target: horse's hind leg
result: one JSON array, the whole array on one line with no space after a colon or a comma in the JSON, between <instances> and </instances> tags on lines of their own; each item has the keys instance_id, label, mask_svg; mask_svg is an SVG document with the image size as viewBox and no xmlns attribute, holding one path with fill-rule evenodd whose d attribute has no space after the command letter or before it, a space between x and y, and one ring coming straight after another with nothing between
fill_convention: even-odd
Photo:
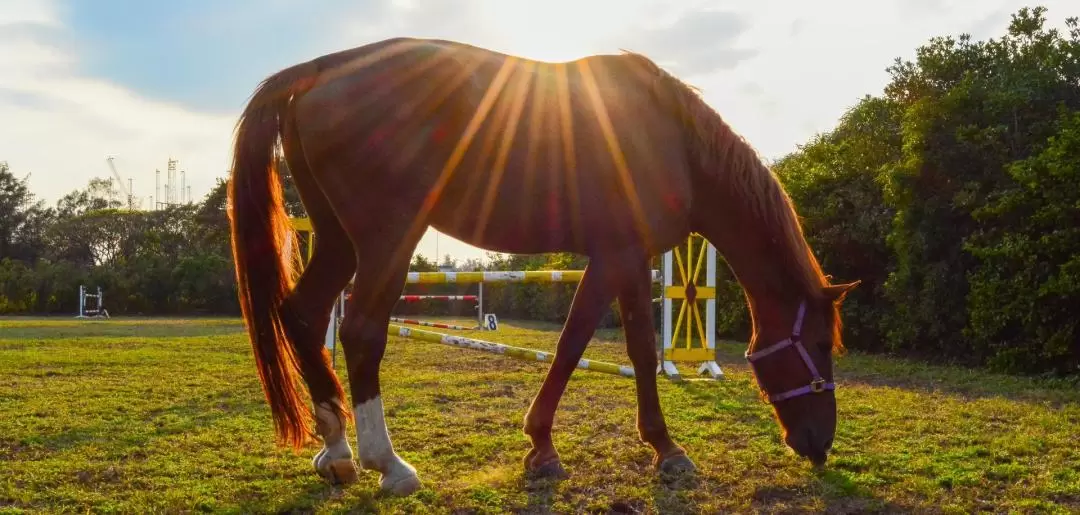
<instances>
[{"instance_id":1,"label":"horse's hind leg","mask_svg":"<svg viewBox=\"0 0 1080 515\"><path fill-rule=\"evenodd\" d=\"M344 393L336 374L331 367L329 356L324 347L324 337L329 324L333 304L347 283L350 273L354 269L355 255L347 239L337 239L334 230L321 230L318 235L312 259L307 265L294 290L286 301L284 315L289 336L299 354L305 354L302 362L302 373L313 401L317 430L325 446L313 458L313 466L320 475L333 483L344 484L355 482L357 478L352 452L345 434L345 421L342 415L345 402Z\"/></svg>"},{"instance_id":2,"label":"horse's hind leg","mask_svg":"<svg viewBox=\"0 0 1080 515\"><path fill-rule=\"evenodd\" d=\"M355 279L350 300L346 310L340 333L347 364L353 402L359 462L364 469L375 470L381 474L380 486L384 490L400 495L409 495L422 486L414 468L394 451L385 420L379 380L380 366L388 339L387 330L391 311L398 300L405 282L410 256L425 227L421 227L413 234L403 235L406 229L390 221L404 219L387 212L382 215L376 215L360 223L366 226L374 226L370 230L350 233L359 249ZM400 227L401 233L393 232Z\"/></svg>"},{"instance_id":3,"label":"horse's hind leg","mask_svg":"<svg viewBox=\"0 0 1080 515\"><path fill-rule=\"evenodd\" d=\"M316 429L325 446L314 456L313 465L317 473L333 483L345 484L357 481L357 472L345 431L346 426L344 393L324 346L324 337L330 321L332 307L355 268L355 254L352 245L330 206L311 174L293 124L289 119L283 141L283 149L297 189L314 229L312 258L305 267L294 289L285 301L282 313L289 338L296 350L314 406Z\"/></svg>"},{"instance_id":4,"label":"horse's hind leg","mask_svg":"<svg viewBox=\"0 0 1080 515\"><path fill-rule=\"evenodd\" d=\"M536 477L565 475L559 461L559 456L553 444L551 434L556 409L572 374L575 369L605 310L615 298L615 290L611 282L611 276L616 270L616 264L606 260L593 258L590 262L577 289L566 321L558 342L554 359L542 385L531 405L525 418L524 431L531 439L533 447L524 459L525 473Z\"/></svg>"},{"instance_id":5,"label":"horse's hind leg","mask_svg":"<svg viewBox=\"0 0 1080 515\"><path fill-rule=\"evenodd\" d=\"M618 296L621 319L623 323L628 355L634 367L638 403L637 428L641 439L655 450L654 466L662 472L676 472L682 470L692 470L694 466L685 453L670 437L661 408L656 384L656 370L658 363L651 297L651 282L646 279L631 282L621 289ZM648 271L648 263L644 262L639 273L645 278Z\"/></svg>"}]
</instances>

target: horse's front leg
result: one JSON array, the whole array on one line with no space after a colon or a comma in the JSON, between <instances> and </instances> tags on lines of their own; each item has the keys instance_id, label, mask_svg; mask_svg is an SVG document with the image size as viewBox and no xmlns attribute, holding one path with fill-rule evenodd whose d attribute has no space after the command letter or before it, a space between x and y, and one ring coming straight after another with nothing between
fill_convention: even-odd
<instances>
[{"instance_id":1,"label":"horse's front leg","mask_svg":"<svg viewBox=\"0 0 1080 515\"><path fill-rule=\"evenodd\" d=\"M640 280L621 289L618 297L621 317L623 323L628 355L634 367L638 407L637 426L640 439L655 450L654 467L662 473L675 473L694 470L695 466L681 447L674 443L669 434L661 408L657 389L656 372L658 363L651 297L651 282ZM648 268L647 263L642 266L641 276L645 276Z\"/></svg>"},{"instance_id":2,"label":"horse's front leg","mask_svg":"<svg viewBox=\"0 0 1080 515\"><path fill-rule=\"evenodd\" d=\"M555 477L565 475L551 437L554 415L568 382L597 326L604 311L615 297L614 290L610 285L606 263L593 260L587 267L573 300L570 311L557 345L555 356L542 385L531 405L524 422L524 433L530 437L533 446L524 459L525 472L532 477Z\"/></svg>"}]
</instances>

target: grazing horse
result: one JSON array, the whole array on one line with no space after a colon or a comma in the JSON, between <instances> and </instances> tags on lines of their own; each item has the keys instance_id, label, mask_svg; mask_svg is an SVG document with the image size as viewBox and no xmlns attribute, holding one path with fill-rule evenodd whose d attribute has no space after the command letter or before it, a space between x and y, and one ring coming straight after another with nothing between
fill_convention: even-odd
<instances>
[{"instance_id":1,"label":"grazing horse","mask_svg":"<svg viewBox=\"0 0 1080 515\"><path fill-rule=\"evenodd\" d=\"M668 434L656 385L657 353L651 301L650 259L699 232L719 249L744 289L754 321L748 356L761 392L769 397L788 447L817 464L824 462L835 432L836 407L832 384L832 353L841 349L838 310L844 294L858 283L831 285L808 246L786 191L756 153L689 87L639 54L597 55L562 63L538 62L449 41L400 38L330 54L285 69L265 79L254 92L238 123L229 191L232 242L241 307L278 437L298 449L316 435L324 444L312 463L317 472L334 483L357 481L352 449L344 435L348 415L355 421L359 465L381 473L381 489L405 495L422 487L415 469L395 452L384 418L379 372L387 340L388 318L404 286L412 252L428 226L478 247L505 253L573 252L589 257L546 376L525 417L523 430L533 444L523 463L529 476L564 474L551 438L554 414L571 375L606 308L617 298L624 325L627 353L636 371L637 433L655 452L654 465L660 472L693 470L694 464ZM283 249L289 229L276 168L280 149L317 236L311 260L299 274ZM351 413L322 343L334 301L353 277L351 296L340 330L352 398ZM312 409L300 393L300 378L308 386Z\"/></svg>"}]
</instances>

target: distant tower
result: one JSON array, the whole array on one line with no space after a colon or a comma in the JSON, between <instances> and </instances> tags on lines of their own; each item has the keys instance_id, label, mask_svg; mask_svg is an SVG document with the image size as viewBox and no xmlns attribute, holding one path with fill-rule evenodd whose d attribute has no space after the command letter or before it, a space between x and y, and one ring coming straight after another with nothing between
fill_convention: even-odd
<instances>
[{"instance_id":1,"label":"distant tower","mask_svg":"<svg viewBox=\"0 0 1080 515\"><path fill-rule=\"evenodd\" d=\"M167 164L167 179L166 200L167 204L171 206L177 202L176 181L177 169L176 171L177 160L169 158Z\"/></svg>"}]
</instances>

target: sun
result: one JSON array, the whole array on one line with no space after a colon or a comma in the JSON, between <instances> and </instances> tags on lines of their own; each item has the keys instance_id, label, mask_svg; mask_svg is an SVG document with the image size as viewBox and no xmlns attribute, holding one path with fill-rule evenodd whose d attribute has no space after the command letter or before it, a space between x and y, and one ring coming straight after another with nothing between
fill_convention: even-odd
<instances>
[{"instance_id":1,"label":"sun","mask_svg":"<svg viewBox=\"0 0 1080 515\"><path fill-rule=\"evenodd\" d=\"M589 54L617 52L620 44L624 44L635 13L633 9L626 8L629 3L616 0L559 0L533 1L483 0L479 2L479 13L486 31L496 44L498 50L523 57L547 61L562 61L575 59Z\"/></svg>"}]
</instances>

